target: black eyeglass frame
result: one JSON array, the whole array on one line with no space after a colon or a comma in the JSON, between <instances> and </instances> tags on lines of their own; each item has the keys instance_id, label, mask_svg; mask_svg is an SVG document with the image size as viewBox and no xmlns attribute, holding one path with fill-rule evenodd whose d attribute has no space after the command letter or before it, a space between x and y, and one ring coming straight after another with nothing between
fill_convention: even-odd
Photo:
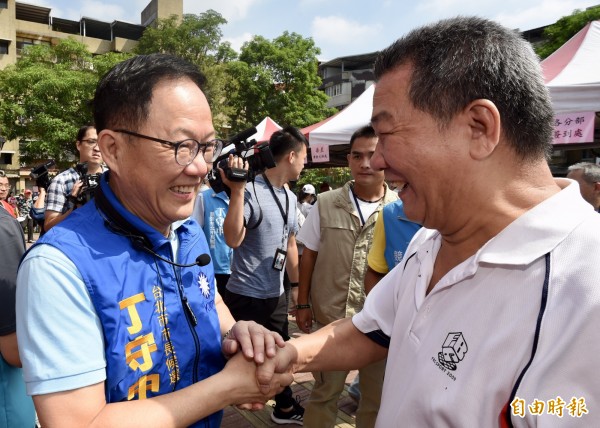
<instances>
[{"instance_id":1,"label":"black eyeglass frame","mask_svg":"<svg viewBox=\"0 0 600 428\"><path fill-rule=\"evenodd\" d=\"M98 145L98 141L97 139L90 138L86 139L83 139L78 142L83 143L91 147Z\"/></svg>"},{"instance_id":2,"label":"black eyeglass frame","mask_svg":"<svg viewBox=\"0 0 600 428\"><path fill-rule=\"evenodd\" d=\"M202 143L192 138L187 138L181 141L173 142L155 137L153 137L127 130L123 129L116 129L112 131L122 133L136 137L145 139L167 145L174 148L174 152L176 163L181 166L187 166L191 164L200 152L201 152L206 162L214 162L214 160L218 158L223 148L224 144L223 140L219 139L213 139L206 142ZM181 144L191 140L197 144L197 151L190 159L188 163L182 164L178 158L178 150ZM209 161L204 157L209 147L211 147L212 142L214 149L212 159Z\"/></svg>"}]
</instances>

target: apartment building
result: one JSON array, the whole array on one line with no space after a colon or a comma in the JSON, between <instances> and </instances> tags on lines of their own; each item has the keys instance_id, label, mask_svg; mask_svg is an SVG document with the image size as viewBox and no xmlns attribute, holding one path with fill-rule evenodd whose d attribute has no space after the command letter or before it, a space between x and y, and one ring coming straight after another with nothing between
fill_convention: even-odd
<instances>
[{"instance_id":1,"label":"apartment building","mask_svg":"<svg viewBox=\"0 0 600 428\"><path fill-rule=\"evenodd\" d=\"M378 52L341 57L319 64L318 72L323 82L320 88L329 96L327 106L342 110L365 91L374 81L373 65Z\"/></svg>"},{"instance_id":2,"label":"apartment building","mask_svg":"<svg viewBox=\"0 0 600 428\"><path fill-rule=\"evenodd\" d=\"M92 54L103 54L109 52L130 52L137 44L143 33L144 29L158 19L166 18L172 15L183 16L183 0L151 0L141 13L139 24L113 20L108 16L83 17L76 21L54 16L51 8L10 0L0 0L0 69L17 62L26 46L41 44L56 45L61 39L72 38L86 45ZM0 128L0 169L5 170L15 190L22 190L29 185L29 168L20 169L18 141L5 141Z\"/></svg>"}]
</instances>

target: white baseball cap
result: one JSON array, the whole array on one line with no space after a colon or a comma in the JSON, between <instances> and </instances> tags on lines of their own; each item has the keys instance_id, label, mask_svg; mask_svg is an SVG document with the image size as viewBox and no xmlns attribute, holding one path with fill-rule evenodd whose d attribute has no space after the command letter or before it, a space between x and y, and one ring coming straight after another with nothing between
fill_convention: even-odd
<instances>
[{"instance_id":1,"label":"white baseball cap","mask_svg":"<svg viewBox=\"0 0 600 428\"><path fill-rule=\"evenodd\" d=\"M314 196L315 192L316 194L314 186L310 184L307 184L302 187L302 192L306 194L313 194Z\"/></svg>"}]
</instances>

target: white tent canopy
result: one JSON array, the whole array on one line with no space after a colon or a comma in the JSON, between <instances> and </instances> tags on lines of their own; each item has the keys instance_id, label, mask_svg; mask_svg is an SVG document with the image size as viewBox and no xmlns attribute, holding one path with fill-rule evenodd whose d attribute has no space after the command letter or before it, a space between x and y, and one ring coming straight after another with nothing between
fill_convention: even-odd
<instances>
[{"instance_id":1,"label":"white tent canopy","mask_svg":"<svg viewBox=\"0 0 600 428\"><path fill-rule=\"evenodd\" d=\"M348 144L351 136L357 129L370 123L372 112L372 105L374 89L375 85L371 85L357 98L345 108L320 126L311 130L308 135L310 146L322 144L325 145L331 145Z\"/></svg>"},{"instance_id":2,"label":"white tent canopy","mask_svg":"<svg viewBox=\"0 0 600 428\"><path fill-rule=\"evenodd\" d=\"M590 111L600 112L600 21L593 21L588 24L567 42L541 63L546 84L550 92L555 113L582 112ZM363 93L344 109L327 120L303 129L305 136L307 130L310 145L334 145L347 144L353 132L362 126L369 124L372 113L372 104L375 85L371 85Z\"/></svg>"},{"instance_id":3,"label":"white tent canopy","mask_svg":"<svg viewBox=\"0 0 600 428\"><path fill-rule=\"evenodd\" d=\"M541 63L546 83L551 95L553 108L556 113L592 111L596 112L600 111L600 21L593 21L588 24L567 42Z\"/></svg>"}]
</instances>

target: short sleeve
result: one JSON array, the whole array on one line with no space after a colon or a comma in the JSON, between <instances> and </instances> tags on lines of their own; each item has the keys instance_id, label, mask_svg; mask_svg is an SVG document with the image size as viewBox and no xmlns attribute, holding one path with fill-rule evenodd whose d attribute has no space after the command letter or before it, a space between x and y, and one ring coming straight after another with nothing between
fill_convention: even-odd
<instances>
[{"instance_id":1,"label":"short sleeve","mask_svg":"<svg viewBox=\"0 0 600 428\"><path fill-rule=\"evenodd\" d=\"M295 195L290 191L286 190L289 198L288 207L287 207L289 215L293 216L292 217L292 225L290 229L290 234L297 235L299 230L301 226L299 217L298 216L299 211L297 208L297 200Z\"/></svg>"},{"instance_id":2,"label":"short sleeve","mask_svg":"<svg viewBox=\"0 0 600 428\"><path fill-rule=\"evenodd\" d=\"M317 201L308 214L298 234L297 238L304 246L310 250L317 252L319 251L320 243L320 220L318 203Z\"/></svg>"},{"instance_id":3,"label":"short sleeve","mask_svg":"<svg viewBox=\"0 0 600 428\"><path fill-rule=\"evenodd\" d=\"M395 318L395 285L402 274L402 270L396 269L382 279L372 290L367 296L362 311L352 317L353 324L362 332L379 344L386 347L389 346L389 342Z\"/></svg>"},{"instance_id":4,"label":"short sleeve","mask_svg":"<svg viewBox=\"0 0 600 428\"><path fill-rule=\"evenodd\" d=\"M368 266L375 271L382 274L389 272L389 267L385 258L385 247L386 243L385 234L384 215L380 214L375 224L372 245L367 258Z\"/></svg>"},{"instance_id":5,"label":"short sleeve","mask_svg":"<svg viewBox=\"0 0 600 428\"><path fill-rule=\"evenodd\" d=\"M17 335L27 392L30 396L77 389L104 381L106 377L103 335L101 324L82 279L76 267L62 252L51 246L42 244L33 248L26 256L19 269L17 280L16 313L17 317Z\"/></svg>"},{"instance_id":6,"label":"short sleeve","mask_svg":"<svg viewBox=\"0 0 600 428\"><path fill-rule=\"evenodd\" d=\"M257 204L256 199L253 193L247 185L244 196L244 218L246 227L254 227L258 221L258 219L255 213L261 212L257 208Z\"/></svg>"}]
</instances>

